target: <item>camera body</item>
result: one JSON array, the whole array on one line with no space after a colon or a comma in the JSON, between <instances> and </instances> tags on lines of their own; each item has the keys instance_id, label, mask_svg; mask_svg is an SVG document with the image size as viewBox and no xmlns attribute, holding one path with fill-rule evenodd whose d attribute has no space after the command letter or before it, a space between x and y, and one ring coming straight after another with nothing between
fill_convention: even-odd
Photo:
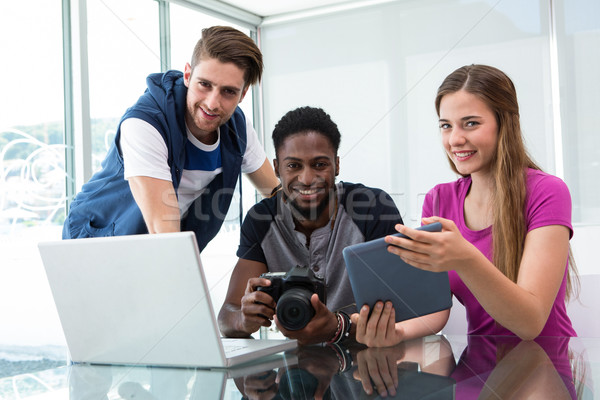
<instances>
[{"instance_id":1,"label":"camera body","mask_svg":"<svg viewBox=\"0 0 600 400\"><path fill-rule=\"evenodd\" d=\"M280 272L264 273L259 277L269 279L272 285L257 287L257 290L269 294L277 304L276 311L277 318L284 328L288 330L298 330L304 328L316 313L310 302L310 299L313 293L317 294L321 302L325 303L326 299L325 284L323 278L317 277L311 269L306 267L296 266L287 272Z\"/></svg>"}]
</instances>

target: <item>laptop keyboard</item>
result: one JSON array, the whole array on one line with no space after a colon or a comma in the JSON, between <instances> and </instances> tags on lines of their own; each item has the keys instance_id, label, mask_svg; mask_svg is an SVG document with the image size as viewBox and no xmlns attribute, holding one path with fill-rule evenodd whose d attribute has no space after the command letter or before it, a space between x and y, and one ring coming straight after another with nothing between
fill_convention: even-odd
<instances>
[{"instance_id":1,"label":"laptop keyboard","mask_svg":"<svg viewBox=\"0 0 600 400\"><path fill-rule=\"evenodd\" d=\"M226 353L229 353L238 351L246 348L249 346L245 343L242 342L234 340L223 340L223 346Z\"/></svg>"}]
</instances>

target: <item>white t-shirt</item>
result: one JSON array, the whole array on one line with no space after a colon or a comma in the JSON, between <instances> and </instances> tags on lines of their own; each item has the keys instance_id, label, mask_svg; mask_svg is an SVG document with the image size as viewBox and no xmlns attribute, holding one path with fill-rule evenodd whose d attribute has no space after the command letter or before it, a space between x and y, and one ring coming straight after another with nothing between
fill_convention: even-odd
<instances>
[{"instance_id":1,"label":"white t-shirt","mask_svg":"<svg viewBox=\"0 0 600 400\"><path fill-rule=\"evenodd\" d=\"M120 144L124 161L124 179L137 176L146 176L163 180L172 181L170 168L168 164L168 152L166 144L161 135L150 123L138 118L129 118L122 121ZM207 145L197 140L186 126L187 135L189 140L186 144L186 158L181 180L177 191L180 213L182 217L194 200L198 198L206 187L222 170L220 148L220 128L216 143ZM261 167L266 157L265 153L251 124L246 121L247 143L241 167L242 173L253 173Z\"/></svg>"}]
</instances>

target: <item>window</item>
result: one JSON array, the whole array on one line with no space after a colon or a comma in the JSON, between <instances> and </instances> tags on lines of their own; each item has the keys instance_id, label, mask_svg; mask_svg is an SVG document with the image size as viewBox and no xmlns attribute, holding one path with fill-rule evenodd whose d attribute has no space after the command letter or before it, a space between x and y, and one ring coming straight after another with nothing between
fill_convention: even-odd
<instances>
[{"instance_id":1,"label":"window","mask_svg":"<svg viewBox=\"0 0 600 400\"><path fill-rule=\"evenodd\" d=\"M600 77L598 73L598 66L600 62L600 22L597 17L600 13L600 3L593 0L576 2L560 1L556 3L556 22L561 100L561 116L564 153L565 177L570 188L573 202L573 222L587 224L600 224L600 191L597 186L600 179L600 139L595 122L595 113L600 107L600 100L597 94L600 89Z\"/></svg>"},{"instance_id":2,"label":"window","mask_svg":"<svg viewBox=\"0 0 600 400\"><path fill-rule=\"evenodd\" d=\"M63 89L61 3L42 0L33 0L25 2L0 2L0 47L3 53L3 61L0 65L0 74L3 78L3 94L0 98L0 205L0 314L2 321L0 332L0 344L63 344L64 340L45 275L38 255L37 242L60 239L65 205L65 187L63 129Z\"/></svg>"},{"instance_id":3,"label":"window","mask_svg":"<svg viewBox=\"0 0 600 400\"><path fill-rule=\"evenodd\" d=\"M98 168L114 138L119 121L126 109L133 105L146 89L145 79L151 73L160 72L160 59L158 15L158 2L143 0L87 0L88 27L88 56L92 150L92 167L95 172Z\"/></svg>"}]
</instances>

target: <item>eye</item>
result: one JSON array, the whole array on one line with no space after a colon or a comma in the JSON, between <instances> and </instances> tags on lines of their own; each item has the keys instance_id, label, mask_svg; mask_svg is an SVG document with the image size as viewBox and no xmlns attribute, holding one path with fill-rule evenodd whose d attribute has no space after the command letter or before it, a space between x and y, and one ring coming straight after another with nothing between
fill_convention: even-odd
<instances>
[{"instance_id":1,"label":"eye","mask_svg":"<svg viewBox=\"0 0 600 400\"><path fill-rule=\"evenodd\" d=\"M473 127L479 125L480 125L480 123L476 121L467 121L465 125L468 127Z\"/></svg>"},{"instance_id":2,"label":"eye","mask_svg":"<svg viewBox=\"0 0 600 400\"><path fill-rule=\"evenodd\" d=\"M317 162L314 164L315 168L319 169L323 169L328 167L329 164L327 162L321 161L319 162Z\"/></svg>"},{"instance_id":3,"label":"eye","mask_svg":"<svg viewBox=\"0 0 600 400\"><path fill-rule=\"evenodd\" d=\"M287 168L290 169L296 169L300 167L299 163L293 162L291 162L287 164Z\"/></svg>"},{"instance_id":4,"label":"eye","mask_svg":"<svg viewBox=\"0 0 600 400\"><path fill-rule=\"evenodd\" d=\"M449 129L451 127L450 124L446 123L441 123L439 126L440 129Z\"/></svg>"},{"instance_id":5,"label":"eye","mask_svg":"<svg viewBox=\"0 0 600 400\"><path fill-rule=\"evenodd\" d=\"M204 81L200 81L198 82L201 87L206 88L210 88L211 86L212 85L208 82Z\"/></svg>"},{"instance_id":6,"label":"eye","mask_svg":"<svg viewBox=\"0 0 600 400\"><path fill-rule=\"evenodd\" d=\"M231 97L233 97L237 95L237 91L230 89L227 89L223 90L224 95Z\"/></svg>"}]
</instances>

